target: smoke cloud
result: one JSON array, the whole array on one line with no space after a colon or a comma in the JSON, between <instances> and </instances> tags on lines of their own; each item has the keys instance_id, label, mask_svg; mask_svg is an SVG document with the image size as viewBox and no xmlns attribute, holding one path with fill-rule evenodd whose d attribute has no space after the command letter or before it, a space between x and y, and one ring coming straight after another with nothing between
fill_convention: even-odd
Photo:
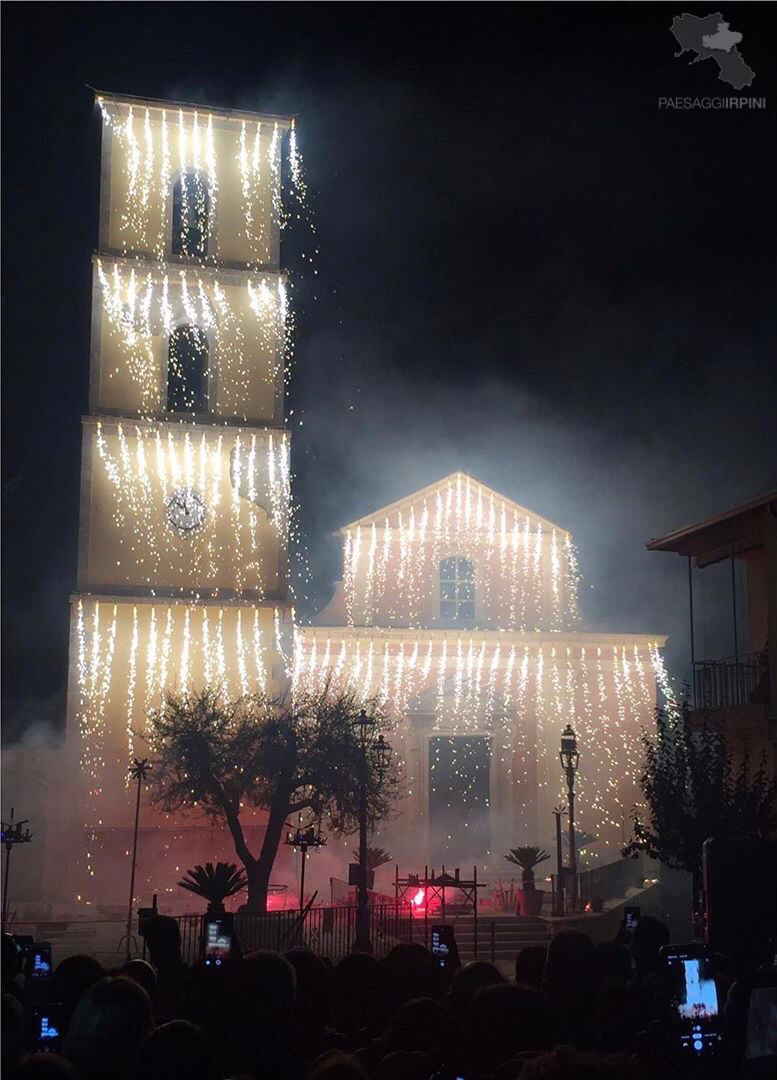
<instances>
[{"instance_id":1,"label":"smoke cloud","mask_svg":"<svg viewBox=\"0 0 777 1080\"><path fill-rule=\"evenodd\" d=\"M9 408L4 430L4 729L7 742L27 734L14 753L6 746L4 809L17 799L26 816L35 816L35 785L23 787L16 764L43 737L37 723L62 730L67 666L68 593L76 587L80 414L86 409L90 313L90 254L96 243L99 129L84 82L119 91L296 115L317 229L286 232L283 261L291 270L298 329L289 407L299 539L298 612L303 620L325 605L340 571L339 526L459 469L573 532L579 551L583 618L603 630L668 634L667 664L679 682L688 672L687 567L678 556L646 553L644 541L745 501L774 485L774 258L774 149L763 114L669 116L655 107L659 94L698 94L704 66L679 64L669 29L648 4L632 11L627 26L588 5L580 14L523 7L518 32L495 7L484 19L471 4L452 9L440 34L408 34L391 5L353 5L346 25L308 5L194 5L184 20L177 5L146 5L118 18L108 5L57 14L31 35L33 9L17 4L6 34L8 87L24 87L24 106L8 110L4 131L6 159L21 164L5 176L5 240L15 260L4 281L4 389ZM731 653L730 580L714 568L697 574L697 655L711 657ZM738 16L759 91L774 100L773 68L759 12ZM187 68L170 73L170 43ZM328 867L334 845L316 866Z\"/></svg>"}]
</instances>

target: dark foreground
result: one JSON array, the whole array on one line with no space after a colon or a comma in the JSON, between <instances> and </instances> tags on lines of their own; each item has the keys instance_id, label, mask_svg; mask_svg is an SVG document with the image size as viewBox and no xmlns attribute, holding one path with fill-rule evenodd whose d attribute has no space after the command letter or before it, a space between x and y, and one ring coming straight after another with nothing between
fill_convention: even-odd
<instances>
[{"instance_id":1,"label":"dark foreground","mask_svg":"<svg viewBox=\"0 0 777 1080\"><path fill-rule=\"evenodd\" d=\"M434 1080L610 1078L758 1077L774 1075L774 965L744 973L723 956L715 958L715 978L720 1009L720 1037L701 1053L683 1047L676 1011L667 993L659 949L670 940L666 926L647 916L639 922L632 938L595 946L582 932L561 930L546 947L526 947L517 956L515 978L508 981L493 965L480 961L444 968L422 945L401 944L382 960L351 953L334 966L305 949L233 956L218 967L184 965L176 921L157 916L145 931L153 965L135 959L120 970L105 971L93 957L75 956L63 960L48 979L21 974L15 939L3 935L2 1067L5 1079L26 1078L217 1080L228 1078L295 1080Z\"/></svg>"}]
</instances>

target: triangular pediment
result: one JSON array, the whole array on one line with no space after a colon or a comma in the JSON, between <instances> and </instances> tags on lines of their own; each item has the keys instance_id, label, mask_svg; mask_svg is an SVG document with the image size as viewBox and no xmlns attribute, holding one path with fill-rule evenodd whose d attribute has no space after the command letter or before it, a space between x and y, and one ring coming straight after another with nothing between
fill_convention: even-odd
<instances>
[{"instance_id":1,"label":"triangular pediment","mask_svg":"<svg viewBox=\"0 0 777 1080\"><path fill-rule=\"evenodd\" d=\"M398 527L400 515L406 523L412 509L417 519L426 507L431 516L437 503L438 496L445 500L450 497L461 500L463 505L469 505L470 512L490 514L492 502L497 514L501 515L502 507L510 514L522 519L528 519L533 527L539 526L545 531L568 531L563 528L480 482L470 475L458 470L438 481L343 526L339 532L345 533L358 527L384 526L387 520L392 528Z\"/></svg>"}]
</instances>

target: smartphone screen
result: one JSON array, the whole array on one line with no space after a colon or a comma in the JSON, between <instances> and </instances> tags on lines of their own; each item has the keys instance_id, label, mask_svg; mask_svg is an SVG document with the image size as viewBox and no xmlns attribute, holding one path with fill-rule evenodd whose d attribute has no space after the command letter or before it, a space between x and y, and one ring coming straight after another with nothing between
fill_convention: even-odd
<instances>
[{"instance_id":1,"label":"smartphone screen","mask_svg":"<svg viewBox=\"0 0 777 1080\"><path fill-rule=\"evenodd\" d=\"M15 939L19 953L20 966L23 971L27 970L29 958L30 959L34 945L34 938L30 935L15 935Z\"/></svg>"},{"instance_id":2,"label":"smartphone screen","mask_svg":"<svg viewBox=\"0 0 777 1080\"><path fill-rule=\"evenodd\" d=\"M37 1046L40 1051L58 1053L60 1049L61 1039L60 1021L58 1015L58 1005L50 1004L48 1008L35 1011L35 1026Z\"/></svg>"},{"instance_id":3,"label":"smartphone screen","mask_svg":"<svg viewBox=\"0 0 777 1080\"><path fill-rule=\"evenodd\" d=\"M454 934L452 926L443 924L433 926L431 930L431 950L433 955L437 960L441 968L447 967L454 960Z\"/></svg>"},{"instance_id":4,"label":"smartphone screen","mask_svg":"<svg viewBox=\"0 0 777 1080\"><path fill-rule=\"evenodd\" d=\"M751 992L748 1007L745 1053L746 1059L763 1058L777 1056L777 987L773 986L754 987Z\"/></svg>"},{"instance_id":5,"label":"smartphone screen","mask_svg":"<svg viewBox=\"0 0 777 1080\"><path fill-rule=\"evenodd\" d=\"M42 978L51 975L52 971L51 945L47 943L37 943L30 948L29 955L29 974L31 978Z\"/></svg>"},{"instance_id":6,"label":"smartphone screen","mask_svg":"<svg viewBox=\"0 0 777 1080\"><path fill-rule=\"evenodd\" d=\"M640 907L627 907L624 908L624 924L626 929L634 931L640 916Z\"/></svg>"},{"instance_id":7,"label":"smartphone screen","mask_svg":"<svg viewBox=\"0 0 777 1080\"><path fill-rule=\"evenodd\" d=\"M211 916L206 916L205 923L205 960L206 966L220 966L230 955L232 946L233 926L233 921L231 913Z\"/></svg>"},{"instance_id":8,"label":"smartphone screen","mask_svg":"<svg viewBox=\"0 0 777 1080\"><path fill-rule=\"evenodd\" d=\"M705 1055L716 1051L720 1040L720 1026L717 990L713 969L713 962L704 945L662 948L667 988L680 1032L681 1044L684 1050L695 1055Z\"/></svg>"}]
</instances>

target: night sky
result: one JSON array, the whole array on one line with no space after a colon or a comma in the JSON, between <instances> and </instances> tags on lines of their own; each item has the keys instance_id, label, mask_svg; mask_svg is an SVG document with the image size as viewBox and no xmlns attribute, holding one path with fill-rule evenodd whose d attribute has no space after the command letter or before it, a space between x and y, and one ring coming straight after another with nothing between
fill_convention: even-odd
<instances>
[{"instance_id":1,"label":"night sky","mask_svg":"<svg viewBox=\"0 0 777 1080\"><path fill-rule=\"evenodd\" d=\"M296 357L289 407L301 543L299 605L304 617L327 600L340 565L333 529L460 468L574 533L581 555L583 616L601 629L670 633L668 661L680 680L687 660L686 567L677 556L646 553L645 540L750 499L775 484L775 146L774 7L740 2L723 9L757 78L746 93L768 98L766 111L660 111L658 97L731 95L710 59L690 66L668 29L675 14L718 11L709 5L628 4L48 4L13 3L3 8L3 674L5 735L10 740L38 721L62 728L67 664L68 597L76 582L80 423L87 401L92 252L96 244L100 125L87 84L118 92L297 115L320 251L316 277L303 272L308 236L289 236L283 259L295 279ZM714 570L699 575L697 656L727 654L728 604Z\"/></svg>"}]
</instances>

